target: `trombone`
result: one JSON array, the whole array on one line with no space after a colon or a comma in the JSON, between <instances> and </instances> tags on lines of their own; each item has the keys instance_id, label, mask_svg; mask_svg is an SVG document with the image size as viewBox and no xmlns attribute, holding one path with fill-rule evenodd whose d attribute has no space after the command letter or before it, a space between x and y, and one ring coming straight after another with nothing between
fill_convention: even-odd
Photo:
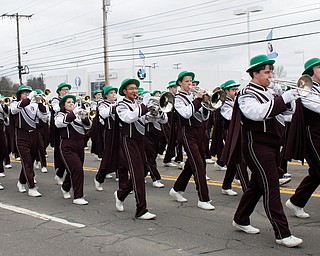
<instances>
[{"instance_id":1,"label":"trombone","mask_svg":"<svg viewBox=\"0 0 320 256\"><path fill-rule=\"evenodd\" d=\"M316 101L305 97L308 96L306 95L312 94L320 96L320 93L314 92L312 91L313 83L312 79L309 75L305 74L299 78L297 82L287 81L288 80L272 79L270 80L271 82L280 84L290 88L297 89L298 95L305 98L305 99L316 103L320 103L320 101Z\"/></svg>"}]
</instances>

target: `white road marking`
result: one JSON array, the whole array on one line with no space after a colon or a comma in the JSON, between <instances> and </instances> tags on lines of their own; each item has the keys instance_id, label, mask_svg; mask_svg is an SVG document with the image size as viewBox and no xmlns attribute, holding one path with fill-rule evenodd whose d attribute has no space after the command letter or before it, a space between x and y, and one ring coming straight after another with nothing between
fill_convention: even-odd
<instances>
[{"instance_id":1,"label":"white road marking","mask_svg":"<svg viewBox=\"0 0 320 256\"><path fill-rule=\"evenodd\" d=\"M0 203L0 207L14 212L31 216L37 218L45 220L49 220L68 225L80 228L87 226L83 224L70 222L64 219L60 218L59 218L45 214L40 213L23 208L6 204L2 203Z\"/></svg>"}]
</instances>

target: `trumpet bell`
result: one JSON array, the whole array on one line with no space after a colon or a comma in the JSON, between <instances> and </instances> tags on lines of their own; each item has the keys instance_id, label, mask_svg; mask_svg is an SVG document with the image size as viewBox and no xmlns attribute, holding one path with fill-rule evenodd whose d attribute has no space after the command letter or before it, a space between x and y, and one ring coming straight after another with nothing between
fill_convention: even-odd
<instances>
[{"instance_id":1,"label":"trumpet bell","mask_svg":"<svg viewBox=\"0 0 320 256\"><path fill-rule=\"evenodd\" d=\"M47 97L51 94L51 90L49 89L45 89L44 91L44 95Z\"/></svg>"},{"instance_id":2,"label":"trumpet bell","mask_svg":"<svg viewBox=\"0 0 320 256\"><path fill-rule=\"evenodd\" d=\"M174 95L170 92L165 92L165 93L161 95L159 100L160 110L165 113L166 113L170 112L173 108L174 102Z\"/></svg>"},{"instance_id":3,"label":"trumpet bell","mask_svg":"<svg viewBox=\"0 0 320 256\"><path fill-rule=\"evenodd\" d=\"M86 102L89 102L90 101L90 97L91 96L87 95L84 97L84 101Z\"/></svg>"},{"instance_id":4,"label":"trumpet bell","mask_svg":"<svg viewBox=\"0 0 320 256\"><path fill-rule=\"evenodd\" d=\"M10 104L12 100L10 97L7 97L3 99L4 104L6 105L10 105Z\"/></svg>"},{"instance_id":5,"label":"trumpet bell","mask_svg":"<svg viewBox=\"0 0 320 256\"><path fill-rule=\"evenodd\" d=\"M300 77L297 82L297 87L298 93L299 95L304 97L308 95L310 92L312 88L313 84L312 79L309 75L305 74Z\"/></svg>"}]
</instances>

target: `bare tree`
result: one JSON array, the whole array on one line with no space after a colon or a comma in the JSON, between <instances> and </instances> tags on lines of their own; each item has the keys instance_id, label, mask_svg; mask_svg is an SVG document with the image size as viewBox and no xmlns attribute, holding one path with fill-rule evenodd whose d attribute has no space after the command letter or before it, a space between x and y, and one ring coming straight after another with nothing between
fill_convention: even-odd
<instances>
[{"instance_id":1,"label":"bare tree","mask_svg":"<svg viewBox=\"0 0 320 256\"><path fill-rule=\"evenodd\" d=\"M283 66L281 65L277 66L275 66L273 73L273 77L276 78L285 78L287 76L287 72L285 71Z\"/></svg>"},{"instance_id":2,"label":"bare tree","mask_svg":"<svg viewBox=\"0 0 320 256\"><path fill-rule=\"evenodd\" d=\"M45 85L42 77L36 77L38 78L33 77L32 79L28 79L27 81L27 85L31 86L35 91L35 89L39 89L44 90L45 89Z\"/></svg>"},{"instance_id":3,"label":"bare tree","mask_svg":"<svg viewBox=\"0 0 320 256\"><path fill-rule=\"evenodd\" d=\"M10 78L5 77L1 77L0 82L0 94L5 96L6 97L10 97L14 94L15 94L18 89L19 85L20 84L14 84L10 79Z\"/></svg>"}]
</instances>

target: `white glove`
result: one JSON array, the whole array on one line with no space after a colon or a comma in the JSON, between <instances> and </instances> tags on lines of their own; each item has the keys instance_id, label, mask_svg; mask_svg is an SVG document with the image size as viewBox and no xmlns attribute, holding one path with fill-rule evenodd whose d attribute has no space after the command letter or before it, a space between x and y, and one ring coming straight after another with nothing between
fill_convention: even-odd
<instances>
[{"instance_id":1,"label":"white glove","mask_svg":"<svg viewBox=\"0 0 320 256\"><path fill-rule=\"evenodd\" d=\"M151 98L151 94L150 93L146 93L143 97L142 103L146 106L148 106L148 104Z\"/></svg>"},{"instance_id":2,"label":"white glove","mask_svg":"<svg viewBox=\"0 0 320 256\"><path fill-rule=\"evenodd\" d=\"M37 92L33 91L32 92L31 91L27 97L28 99L32 100L36 94L36 93Z\"/></svg>"},{"instance_id":3,"label":"white glove","mask_svg":"<svg viewBox=\"0 0 320 256\"><path fill-rule=\"evenodd\" d=\"M275 84L270 88L273 89L274 93L279 96L281 96L283 93L284 92L280 84Z\"/></svg>"},{"instance_id":4,"label":"white glove","mask_svg":"<svg viewBox=\"0 0 320 256\"><path fill-rule=\"evenodd\" d=\"M74 108L73 113L76 115L83 110L82 107L78 106L79 107Z\"/></svg>"},{"instance_id":5,"label":"white glove","mask_svg":"<svg viewBox=\"0 0 320 256\"><path fill-rule=\"evenodd\" d=\"M299 97L298 93L296 89L293 89L289 90L283 93L281 96L283 99L285 103L286 104L290 102L299 98Z\"/></svg>"}]
</instances>

